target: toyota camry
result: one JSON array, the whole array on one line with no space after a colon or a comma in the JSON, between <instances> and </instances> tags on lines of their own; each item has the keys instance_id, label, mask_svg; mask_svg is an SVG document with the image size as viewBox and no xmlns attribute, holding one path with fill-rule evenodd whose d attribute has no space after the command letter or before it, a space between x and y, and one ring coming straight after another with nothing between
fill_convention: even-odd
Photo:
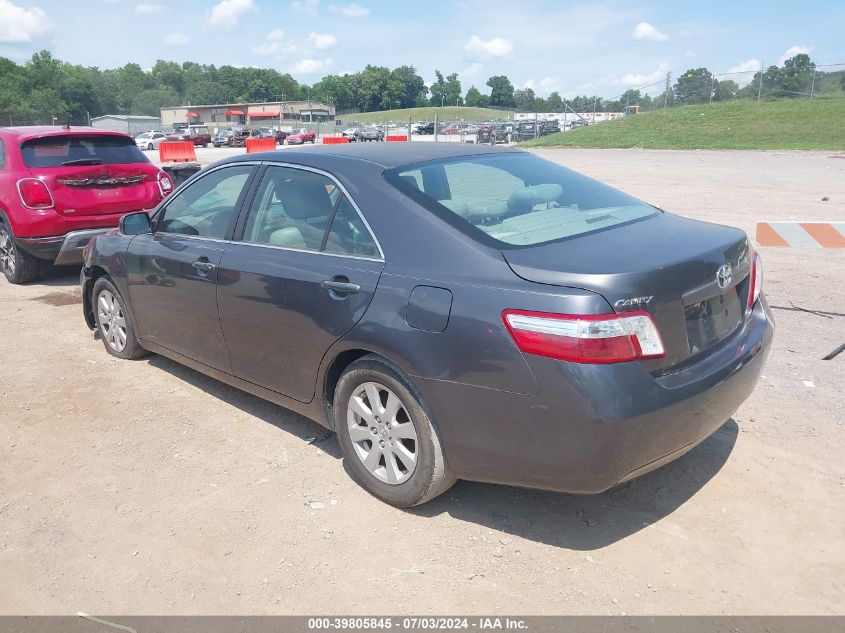
<instances>
[{"instance_id":1,"label":"toyota camry","mask_svg":"<svg viewBox=\"0 0 845 633\"><path fill-rule=\"evenodd\" d=\"M117 230L95 238L87 248L81 277L85 319L110 354L129 360L154 352L302 414L335 431L353 479L376 497L400 507L424 504L461 478L575 493L598 493L679 457L717 430L752 392L767 356L773 334L772 316L763 296L761 260L742 230L673 215L559 165L519 150L458 144L390 143L327 146L233 157L200 171L150 213L126 214Z\"/></svg>"}]
</instances>

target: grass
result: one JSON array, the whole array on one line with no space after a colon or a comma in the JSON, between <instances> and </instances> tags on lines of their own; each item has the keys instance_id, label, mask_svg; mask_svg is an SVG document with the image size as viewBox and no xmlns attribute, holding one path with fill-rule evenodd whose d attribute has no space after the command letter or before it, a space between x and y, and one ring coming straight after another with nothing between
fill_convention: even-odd
<instances>
[{"instance_id":1,"label":"grass","mask_svg":"<svg viewBox=\"0 0 845 633\"><path fill-rule=\"evenodd\" d=\"M500 119L506 119L513 114L507 111L475 107L467 107L448 106L444 107L423 107L341 115L337 115L342 121L352 123L356 122L364 124L391 122L407 123L409 116L414 123L418 121L433 121L436 115L439 121L454 121L462 119L466 121L480 121Z\"/></svg>"},{"instance_id":2,"label":"grass","mask_svg":"<svg viewBox=\"0 0 845 633\"><path fill-rule=\"evenodd\" d=\"M845 98L771 101L767 102L743 101L709 105L687 106L645 113L536 139L520 144L526 147L639 148L654 149L760 149L845 150Z\"/></svg>"}]
</instances>

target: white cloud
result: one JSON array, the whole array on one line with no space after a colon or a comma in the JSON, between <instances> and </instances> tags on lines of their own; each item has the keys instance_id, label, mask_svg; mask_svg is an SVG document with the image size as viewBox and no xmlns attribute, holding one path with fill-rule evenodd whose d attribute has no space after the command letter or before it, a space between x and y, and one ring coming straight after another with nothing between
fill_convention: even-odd
<instances>
[{"instance_id":1,"label":"white cloud","mask_svg":"<svg viewBox=\"0 0 845 633\"><path fill-rule=\"evenodd\" d=\"M741 73L753 71L755 72L761 69L762 65L760 61L753 58L742 62L730 68L725 72L730 73Z\"/></svg>"},{"instance_id":2,"label":"white cloud","mask_svg":"<svg viewBox=\"0 0 845 633\"><path fill-rule=\"evenodd\" d=\"M319 0L295 0L290 3L290 8L294 13L309 14L313 15L317 12L317 8L319 4Z\"/></svg>"},{"instance_id":3,"label":"white cloud","mask_svg":"<svg viewBox=\"0 0 845 633\"><path fill-rule=\"evenodd\" d=\"M560 92L560 80L558 76L548 76L543 78L538 83L532 78L523 83L523 89L530 89L534 91L537 96L546 96L555 91Z\"/></svg>"},{"instance_id":4,"label":"white cloud","mask_svg":"<svg viewBox=\"0 0 845 633\"><path fill-rule=\"evenodd\" d=\"M638 74L628 73L614 82L622 85L630 86L635 89L644 86L654 83L665 78L666 74L670 69L670 65L664 62L659 65L655 70L647 74Z\"/></svg>"},{"instance_id":5,"label":"white cloud","mask_svg":"<svg viewBox=\"0 0 845 633\"><path fill-rule=\"evenodd\" d=\"M782 66L785 61L799 54L807 54L811 53L815 48L811 46L795 45L785 51L781 57L778 62L778 66Z\"/></svg>"},{"instance_id":6,"label":"white cloud","mask_svg":"<svg viewBox=\"0 0 845 633\"><path fill-rule=\"evenodd\" d=\"M479 60L488 59L492 57L503 57L509 55L513 52L513 46L511 42L503 38L495 37L489 40L483 40L477 35L472 35L469 41L465 44L464 48L470 59Z\"/></svg>"},{"instance_id":7,"label":"white cloud","mask_svg":"<svg viewBox=\"0 0 845 633\"><path fill-rule=\"evenodd\" d=\"M163 4L155 3L140 3L135 6L135 12L143 14L149 14L158 12L162 11L166 8Z\"/></svg>"},{"instance_id":8,"label":"white cloud","mask_svg":"<svg viewBox=\"0 0 845 633\"><path fill-rule=\"evenodd\" d=\"M191 43L191 38L187 35L181 32L176 31L168 34L165 39L165 44L170 45L185 45Z\"/></svg>"},{"instance_id":9,"label":"white cloud","mask_svg":"<svg viewBox=\"0 0 845 633\"><path fill-rule=\"evenodd\" d=\"M632 33L633 39L638 40L663 41L667 41L670 39L668 35L660 31L650 23L646 22L640 22L634 29Z\"/></svg>"},{"instance_id":10,"label":"white cloud","mask_svg":"<svg viewBox=\"0 0 845 633\"><path fill-rule=\"evenodd\" d=\"M290 72L300 74L313 74L325 72L334 64L333 59L318 59L306 58L298 61L290 68Z\"/></svg>"},{"instance_id":11,"label":"white cloud","mask_svg":"<svg viewBox=\"0 0 845 633\"><path fill-rule=\"evenodd\" d=\"M339 13L349 18L354 18L366 16L370 13L370 9L353 2L353 3L346 5L339 5L335 4L329 5L329 10L334 13Z\"/></svg>"},{"instance_id":12,"label":"white cloud","mask_svg":"<svg viewBox=\"0 0 845 633\"><path fill-rule=\"evenodd\" d=\"M266 37L265 43L252 47L253 54L254 53L261 56L266 56L273 55L282 51L283 50L282 41L285 35L285 31L282 29L273 29Z\"/></svg>"},{"instance_id":13,"label":"white cloud","mask_svg":"<svg viewBox=\"0 0 845 633\"><path fill-rule=\"evenodd\" d=\"M482 64L477 62L473 62L466 68L458 73L458 78L462 83L466 82L470 82L474 79L478 77L480 73L483 68Z\"/></svg>"},{"instance_id":14,"label":"white cloud","mask_svg":"<svg viewBox=\"0 0 845 633\"><path fill-rule=\"evenodd\" d=\"M46 13L38 7L26 8L13 4L10 0L0 0L0 42L30 42L33 38L44 34L53 29L54 25L48 18Z\"/></svg>"},{"instance_id":15,"label":"white cloud","mask_svg":"<svg viewBox=\"0 0 845 633\"><path fill-rule=\"evenodd\" d=\"M323 50L334 47L337 43L338 39L334 34L323 34L312 32L306 37L306 46L318 50Z\"/></svg>"},{"instance_id":16,"label":"white cloud","mask_svg":"<svg viewBox=\"0 0 845 633\"><path fill-rule=\"evenodd\" d=\"M267 35L267 41L279 41L283 39L285 35L285 31L282 29L275 29Z\"/></svg>"},{"instance_id":17,"label":"white cloud","mask_svg":"<svg viewBox=\"0 0 845 633\"><path fill-rule=\"evenodd\" d=\"M248 12L258 10L253 0L223 0L215 5L207 15L207 20L210 26L220 28L231 29L237 26L241 17Z\"/></svg>"}]
</instances>

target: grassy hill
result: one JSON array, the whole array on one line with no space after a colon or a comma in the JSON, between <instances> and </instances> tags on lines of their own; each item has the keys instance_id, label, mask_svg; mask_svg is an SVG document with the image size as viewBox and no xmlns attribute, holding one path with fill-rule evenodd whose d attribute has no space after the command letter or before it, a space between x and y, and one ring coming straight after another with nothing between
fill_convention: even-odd
<instances>
[{"instance_id":1,"label":"grassy hill","mask_svg":"<svg viewBox=\"0 0 845 633\"><path fill-rule=\"evenodd\" d=\"M544 137L523 143L527 147L641 148L654 149L782 149L827 150L845 149L845 98L840 99L788 100L764 102L740 101L718 104L680 107L651 112Z\"/></svg>"},{"instance_id":2,"label":"grassy hill","mask_svg":"<svg viewBox=\"0 0 845 633\"><path fill-rule=\"evenodd\" d=\"M348 123L358 122L363 124L391 122L407 122L410 116L412 122L423 121L433 121L436 115L439 121L453 121L462 119L466 121L479 121L501 119L508 119L511 112L485 108L447 106L445 107L430 107L399 109L384 111L339 115L336 117Z\"/></svg>"}]
</instances>

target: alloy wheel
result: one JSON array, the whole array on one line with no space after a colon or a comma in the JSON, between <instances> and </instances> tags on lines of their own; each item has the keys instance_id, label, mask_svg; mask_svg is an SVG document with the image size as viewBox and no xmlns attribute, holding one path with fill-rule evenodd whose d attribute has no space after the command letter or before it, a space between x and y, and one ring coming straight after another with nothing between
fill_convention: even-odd
<instances>
[{"instance_id":1,"label":"alloy wheel","mask_svg":"<svg viewBox=\"0 0 845 633\"><path fill-rule=\"evenodd\" d=\"M0 272L6 272L9 276L13 276L15 272L16 262L14 247L11 237L5 227L0 226Z\"/></svg>"},{"instance_id":2,"label":"alloy wheel","mask_svg":"<svg viewBox=\"0 0 845 633\"><path fill-rule=\"evenodd\" d=\"M126 322L119 302L113 293L105 289L100 292L97 302L98 319L103 339L115 352L122 352L125 348L127 343Z\"/></svg>"},{"instance_id":3,"label":"alloy wheel","mask_svg":"<svg viewBox=\"0 0 845 633\"><path fill-rule=\"evenodd\" d=\"M393 485L402 484L412 476L417 464L419 445L416 429L405 406L395 393L383 385L375 382L367 382L358 386L351 395L347 409L347 430L357 455L369 472L380 481Z\"/></svg>"}]
</instances>

